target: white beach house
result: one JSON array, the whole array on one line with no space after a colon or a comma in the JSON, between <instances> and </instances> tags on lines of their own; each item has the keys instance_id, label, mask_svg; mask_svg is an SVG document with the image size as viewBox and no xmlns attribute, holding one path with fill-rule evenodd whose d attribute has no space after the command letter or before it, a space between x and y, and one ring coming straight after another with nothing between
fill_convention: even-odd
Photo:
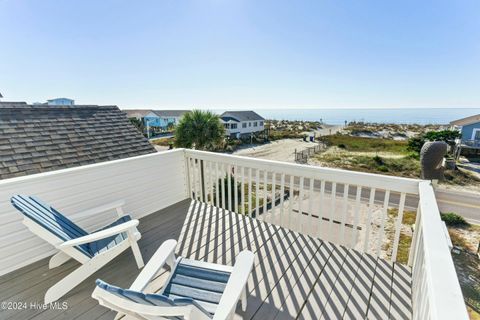
<instances>
[{"instance_id":1,"label":"white beach house","mask_svg":"<svg viewBox=\"0 0 480 320\"><path fill-rule=\"evenodd\" d=\"M220 118L226 130L226 135L235 138L248 137L252 134L263 132L265 128L264 123L265 119L254 111L227 111L221 114Z\"/></svg>"}]
</instances>

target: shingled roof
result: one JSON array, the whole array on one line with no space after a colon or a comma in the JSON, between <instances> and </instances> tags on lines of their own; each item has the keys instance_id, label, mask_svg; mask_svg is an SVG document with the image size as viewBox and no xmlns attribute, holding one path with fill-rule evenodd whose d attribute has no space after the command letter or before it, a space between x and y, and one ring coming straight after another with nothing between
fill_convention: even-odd
<instances>
[{"instance_id":1,"label":"shingled roof","mask_svg":"<svg viewBox=\"0 0 480 320\"><path fill-rule=\"evenodd\" d=\"M231 118L235 119L239 121L261 121L266 120L254 111L227 111L220 115L221 119L226 118Z\"/></svg>"},{"instance_id":2,"label":"shingled roof","mask_svg":"<svg viewBox=\"0 0 480 320\"><path fill-rule=\"evenodd\" d=\"M75 105L71 106L30 105L23 103L0 102L0 179L4 179L31 174L136 156L156 152L153 147L130 122L124 113L116 106Z\"/></svg>"}]
</instances>

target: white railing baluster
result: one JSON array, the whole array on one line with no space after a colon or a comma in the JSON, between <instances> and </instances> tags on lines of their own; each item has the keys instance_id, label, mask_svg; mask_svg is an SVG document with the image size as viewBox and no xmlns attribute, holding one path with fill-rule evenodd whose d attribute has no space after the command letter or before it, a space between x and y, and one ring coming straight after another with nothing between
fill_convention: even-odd
<instances>
[{"instance_id":1,"label":"white railing baluster","mask_svg":"<svg viewBox=\"0 0 480 320\"><path fill-rule=\"evenodd\" d=\"M417 208L416 214L415 225L415 229L413 234L412 241L409 253L408 261L407 265L411 267L412 267L414 258L414 254L417 252L418 242L418 235L420 233L416 231L421 229L419 229L421 218L421 210L420 203Z\"/></svg>"},{"instance_id":2,"label":"white railing baluster","mask_svg":"<svg viewBox=\"0 0 480 320\"><path fill-rule=\"evenodd\" d=\"M307 217L308 220L307 225L310 230L306 232L309 234L313 236L313 216L312 216L314 196L314 178L310 177L309 180L309 198L308 213Z\"/></svg>"},{"instance_id":3,"label":"white railing baluster","mask_svg":"<svg viewBox=\"0 0 480 320\"><path fill-rule=\"evenodd\" d=\"M192 180L192 172L191 163L191 159L190 157L186 157L186 174L188 175L187 182L187 187L190 199L193 199Z\"/></svg>"},{"instance_id":4,"label":"white railing baluster","mask_svg":"<svg viewBox=\"0 0 480 320\"><path fill-rule=\"evenodd\" d=\"M238 182L238 167L236 164L234 167L233 177L234 175L234 198L235 204L234 209L235 213L239 213L238 206L238 186L237 188Z\"/></svg>"},{"instance_id":5,"label":"white railing baluster","mask_svg":"<svg viewBox=\"0 0 480 320\"><path fill-rule=\"evenodd\" d=\"M248 206L248 215L251 216L252 216L252 203L251 199L252 189L252 169L250 166L248 169L248 195L247 193L248 200L247 198Z\"/></svg>"},{"instance_id":6,"label":"white railing baluster","mask_svg":"<svg viewBox=\"0 0 480 320\"><path fill-rule=\"evenodd\" d=\"M385 193L383 206L382 211L382 215L380 229L380 234L377 245L377 256L380 257L382 244L385 233L385 222L388 218L388 209L390 194L390 190L386 190Z\"/></svg>"},{"instance_id":7,"label":"white railing baluster","mask_svg":"<svg viewBox=\"0 0 480 320\"><path fill-rule=\"evenodd\" d=\"M331 199L330 218L329 225L331 226L331 230L330 235L331 233L331 239L333 239L335 233L334 222L336 210L336 182L332 182L331 191Z\"/></svg>"},{"instance_id":8,"label":"white railing baluster","mask_svg":"<svg viewBox=\"0 0 480 320\"><path fill-rule=\"evenodd\" d=\"M297 231L299 231L303 232L304 227L303 214L303 208L304 188L304 176L302 176L300 177L299 186L299 198L298 203L299 201L299 207L298 211L299 211L298 221L299 225L297 229Z\"/></svg>"},{"instance_id":9,"label":"white railing baluster","mask_svg":"<svg viewBox=\"0 0 480 320\"><path fill-rule=\"evenodd\" d=\"M376 190L375 188L371 188L369 202L367 212L367 219L366 224L365 235L364 252L368 252L369 241L371 230L371 226L372 214L375 198Z\"/></svg>"},{"instance_id":10,"label":"white railing baluster","mask_svg":"<svg viewBox=\"0 0 480 320\"><path fill-rule=\"evenodd\" d=\"M221 175L221 195L222 203L221 208L226 210L227 209L226 200L226 195L225 178L225 166L227 166L223 163L220 163L221 167L220 171Z\"/></svg>"},{"instance_id":11,"label":"white railing baluster","mask_svg":"<svg viewBox=\"0 0 480 320\"><path fill-rule=\"evenodd\" d=\"M280 191L280 220L281 226L285 226L285 222L284 205L284 199L285 187L284 189L285 181L285 173L283 173L281 174Z\"/></svg>"},{"instance_id":12,"label":"white railing baluster","mask_svg":"<svg viewBox=\"0 0 480 320\"><path fill-rule=\"evenodd\" d=\"M271 219L269 219L270 222L274 222L276 221L275 216L275 211L276 205L275 207L276 193L276 173L274 172L273 171L271 175L272 177L272 186L271 195L272 193L271 200L271 215L270 213Z\"/></svg>"},{"instance_id":13,"label":"white railing baluster","mask_svg":"<svg viewBox=\"0 0 480 320\"><path fill-rule=\"evenodd\" d=\"M227 182L228 186L227 187L228 193L227 195L228 209L231 213L232 209L232 197L231 178L231 166L232 165L228 164L227 169Z\"/></svg>"},{"instance_id":14,"label":"white railing baluster","mask_svg":"<svg viewBox=\"0 0 480 320\"><path fill-rule=\"evenodd\" d=\"M325 190L325 180L321 180L320 191L320 202L318 214L318 222L317 237L321 238L321 232L323 220L323 218L325 214L325 196L324 198ZM326 224L325 222L325 226L328 226L327 222Z\"/></svg>"},{"instance_id":15,"label":"white railing baluster","mask_svg":"<svg viewBox=\"0 0 480 320\"><path fill-rule=\"evenodd\" d=\"M260 204L259 200L260 174L260 170L258 169L256 169L255 182L255 197L256 201L255 206L255 216L258 218L260 216L259 211L259 204Z\"/></svg>"},{"instance_id":16,"label":"white railing baluster","mask_svg":"<svg viewBox=\"0 0 480 320\"><path fill-rule=\"evenodd\" d=\"M199 160L199 164L200 168L199 172L200 186L200 193L201 197L200 198L202 202L206 202L206 196L205 181L205 177L204 160Z\"/></svg>"},{"instance_id":17,"label":"white railing baluster","mask_svg":"<svg viewBox=\"0 0 480 320\"><path fill-rule=\"evenodd\" d=\"M197 200L199 195L197 187L197 173L196 175L197 170L196 165L197 160L195 157L193 160L192 166L193 184L194 199Z\"/></svg>"},{"instance_id":18,"label":"white railing baluster","mask_svg":"<svg viewBox=\"0 0 480 320\"><path fill-rule=\"evenodd\" d=\"M265 218L267 213L268 195L268 187L267 189L268 183L268 171L264 171L263 174L264 174L263 191L263 213L262 213L265 220Z\"/></svg>"},{"instance_id":19,"label":"white railing baluster","mask_svg":"<svg viewBox=\"0 0 480 320\"><path fill-rule=\"evenodd\" d=\"M343 203L341 219L341 229L340 242L341 244L345 244L345 236L346 220L348 208L349 185L350 184L344 184L343 197Z\"/></svg>"},{"instance_id":20,"label":"white railing baluster","mask_svg":"<svg viewBox=\"0 0 480 320\"><path fill-rule=\"evenodd\" d=\"M219 178L219 163L217 162L215 162L215 194L216 192L215 204L219 209L220 207L220 192L219 187L220 189Z\"/></svg>"},{"instance_id":21,"label":"white railing baluster","mask_svg":"<svg viewBox=\"0 0 480 320\"><path fill-rule=\"evenodd\" d=\"M394 262L396 261L397 252L399 243L402 224L406 194L402 192L400 196L399 205L397 219L395 229L395 233L392 252L391 261Z\"/></svg>"},{"instance_id":22,"label":"white railing baluster","mask_svg":"<svg viewBox=\"0 0 480 320\"><path fill-rule=\"evenodd\" d=\"M241 211L244 216L245 214L245 176L245 168L243 165L241 168Z\"/></svg>"},{"instance_id":23,"label":"white railing baluster","mask_svg":"<svg viewBox=\"0 0 480 320\"><path fill-rule=\"evenodd\" d=\"M211 186L212 182L211 175L211 171L210 166L211 168L211 163L210 161L206 161L204 162L205 172L205 178L207 187L206 188L206 203L211 203L212 198L211 195Z\"/></svg>"},{"instance_id":24,"label":"white railing baluster","mask_svg":"<svg viewBox=\"0 0 480 320\"><path fill-rule=\"evenodd\" d=\"M362 187L357 185L356 188L357 188L355 205L354 214L354 219L353 230L352 235L351 248L355 248L358 236L358 227L359 223L360 215L361 197Z\"/></svg>"},{"instance_id":25,"label":"white railing baluster","mask_svg":"<svg viewBox=\"0 0 480 320\"><path fill-rule=\"evenodd\" d=\"M293 174L290 174L289 193L289 197L288 214L288 218L289 222L288 223L288 227L293 230L292 222L292 218L293 212L292 214L293 209L294 191L294 178Z\"/></svg>"}]
</instances>

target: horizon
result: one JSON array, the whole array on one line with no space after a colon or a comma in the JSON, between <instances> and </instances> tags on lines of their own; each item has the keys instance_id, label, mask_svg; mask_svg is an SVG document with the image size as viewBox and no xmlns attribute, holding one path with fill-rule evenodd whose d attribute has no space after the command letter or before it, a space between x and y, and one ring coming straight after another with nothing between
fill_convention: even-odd
<instances>
[{"instance_id":1,"label":"horizon","mask_svg":"<svg viewBox=\"0 0 480 320\"><path fill-rule=\"evenodd\" d=\"M48 99L64 96L74 99L77 104L117 105L122 109L189 109L197 107L204 109L357 109L480 108L480 20L476 14L480 9L479 1L441 2L430 0L419 3L412 0L397 3L370 1L355 3L300 1L294 3L272 0L260 3L252 0L226 2L218 0L175 2L144 1L140 3L121 3L111 0L104 1L62 2L48 0L40 2L3 0L0 4L0 37L5 49L0 51L0 91L3 95L2 101L44 102Z\"/></svg>"}]
</instances>

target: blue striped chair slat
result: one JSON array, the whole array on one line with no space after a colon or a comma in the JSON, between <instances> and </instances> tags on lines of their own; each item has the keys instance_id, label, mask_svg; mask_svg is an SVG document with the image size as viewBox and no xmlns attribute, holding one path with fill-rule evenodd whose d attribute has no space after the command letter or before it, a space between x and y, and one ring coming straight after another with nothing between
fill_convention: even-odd
<instances>
[{"instance_id":1,"label":"blue striped chair slat","mask_svg":"<svg viewBox=\"0 0 480 320\"><path fill-rule=\"evenodd\" d=\"M195 265L190 264L188 259L181 258L179 261L174 273L165 287L163 294L171 298L184 297L188 297L193 299L203 306L210 313L214 314L230 276L230 272L209 268L209 264L205 264L205 268L197 261Z\"/></svg>"},{"instance_id":2,"label":"blue striped chair slat","mask_svg":"<svg viewBox=\"0 0 480 320\"><path fill-rule=\"evenodd\" d=\"M29 196L17 195L11 198L11 202L13 206L25 215L61 239L66 241L88 235L87 232L78 226L55 209L45 204L39 199ZM81 252L90 258L93 256L88 244L84 244L75 247Z\"/></svg>"},{"instance_id":3,"label":"blue striped chair slat","mask_svg":"<svg viewBox=\"0 0 480 320\"><path fill-rule=\"evenodd\" d=\"M88 233L52 207L44 203L38 198L30 196L17 195L11 198L12 205L28 217L61 239L66 241L88 235ZM121 242L127 239L127 232L116 235L90 243L80 245L75 247L84 254L90 258L111 248L117 245ZM103 230L131 220L131 216L125 215L113 223L97 231Z\"/></svg>"},{"instance_id":4,"label":"blue striped chair slat","mask_svg":"<svg viewBox=\"0 0 480 320\"><path fill-rule=\"evenodd\" d=\"M117 235L96 241L89 244L89 249L92 255L97 255L95 254L101 253L117 245L121 242L127 239L127 234L128 233L124 232ZM127 215L120 218L113 223L103 228L95 231L107 229L131 220L131 216Z\"/></svg>"},{"instance_id":5,"label":"blue striped chair slat","mask_svg":"<svg viewBox=\"0 0 480 320\"><path fill-rule=\"evenodd\" d=\"M205 313L209 317L211 317L211 314L195 301L189 298L172 299L164 295L158 294L147 294L140 292L132 290L120 288L109 284L99 279L96 280L96 285L101 288L110 292L121 298L127 299L134 302L141 304L166 307L194 305L200 310ZM183 317L165 317L166 319L181 320Z\"/></svg>"}]
</instances>

